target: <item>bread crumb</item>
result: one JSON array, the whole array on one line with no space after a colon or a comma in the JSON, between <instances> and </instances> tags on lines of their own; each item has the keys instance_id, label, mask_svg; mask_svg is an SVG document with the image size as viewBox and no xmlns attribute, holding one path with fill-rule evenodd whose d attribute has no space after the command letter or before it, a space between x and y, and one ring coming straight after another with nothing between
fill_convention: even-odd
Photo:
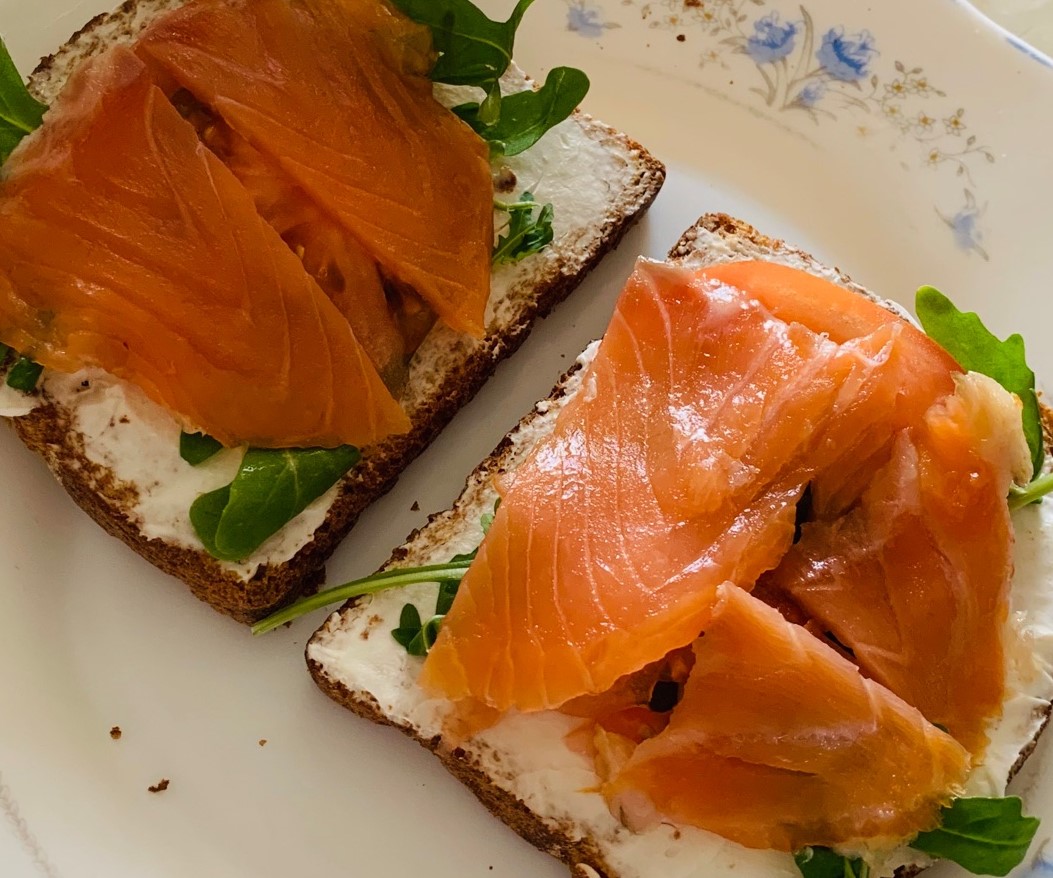
<instances>
[{"instance_id":1,"label":"bread crumb","mask_svg":"<svg viewBox=\"0 0 1053 878\"><path fill-rule=\"evenodd\" d=\"M111 728L109 733L111 738L114 740L119 740L122 736L122 729L116 725Z\"/></svg>"},{"instance_id":2,"label":"bread crumb","mask_svg":"<svg viewBox=\"0 0 1053 878\"><path fill-rule=\"evenodd\" d=\"M686 40L686 35L684 34L678 34L675 39L679 42L685 42Z\"/></svg>"},{"instance_id":3,"label":"bread crumb","mask_svg":"<svg viewBox=\"0 0 1053 878\"><path fill-rule=\"evenodd\" d=\"M259 739L258 744L260 747L264 747L267 743L267 739L263 738Z\"/></svg>"},{"instance_id":4,"label":"bread crumb","mask_svg":"<svg viewBox=\"0 0 1053 878\"><path fill-rule=\"evenodd\" d=\"M414 501L410 508L411 511L415 512L420 511L420 505L418 501Z\"/></svg>"},{"instance_id":5,"label":"bread crumb","mask_svg":"<svg viewBox=\"0 0 1053 878\"><path fill-rule=\"evenodd\" d=\"M162 778L157 784L149 786L148 791L152 793L160 793L165 791L169 788L170 782L168 778Z\"/></svg>"},{"instance_id":6,"label":"bread crumb","mask_svg":"<svg viewBox=\"0 0 1053 878\"><path fill-rule=\"evenodd\" d=\"M515 174L508 166L503 166L495 176L493 183L495 191L499 193L508 193L513 191L517 183L517 179Z\"/></svg>"}]
</instances>

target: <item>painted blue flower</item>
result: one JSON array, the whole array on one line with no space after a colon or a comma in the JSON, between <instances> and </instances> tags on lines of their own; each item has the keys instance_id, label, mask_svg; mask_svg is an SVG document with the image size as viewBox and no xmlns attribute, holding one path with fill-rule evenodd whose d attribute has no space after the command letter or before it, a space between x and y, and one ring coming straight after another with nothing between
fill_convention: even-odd
<instances>
[{"instance_id":1,"label":"painted blue flower","mask_svg":"<svg viewBox=\"0 0 1053 878\"><path fill-rule=\"evenodd\" d=\"M604 26L599 9L591 6L586 6L584 0L568 7L567 17L567 28L587 38L596 38L603 35Z\"/></svg>"},{"instance_id":2,"label":"painted blue flower","mask_svg":"<svg viewBox=\"0 0 1053 878\"><path fill-rule=\"evenodd\" d=\"M977 253L986 261L989 257L983 246L983 234L980 221L987 207L978 204L974 194L967 188L964 193L965 197L965 204L959 211L949 218L938 211L941 218L951 230L956 244L960 249Z\"/></svg>"},{"instance_id":3,"label":"painted blue flower","mask_svg":"<svg viewBox=\"0 0 1053 878\"><path fill-rule=\"evenodd\" d=\"M843 27L832 28L824 34L821 46L816 54L820 63L833 79L848 82L860 80L868 74L868 65L878 52L874 47L874 37L866 30L856 34L846 36Z\"/></svg>"},{"instance_id":4,"label":"painted blue flower","mask_svg":"<svg viewBox=\"0 0 1053 878\"><path fill-rule=\"evenodd\" d=\"M962 250L970 250L976 248L983 236L978 227L978 214L975 209L963 209L954 215L950 221L956 243Z\"/></svg>"},{"instance_id":5,"label":"painted blue flower","mask_svg":"<svg viewBox=\"0 0 1053 878\"><path fill-rule=\"evenodd\" d=\"M798 104L808 108L814 107L819 102L826 92L826 84L823 82L812 82L803 88L797 95L795 100Z\"/></svg>"},{"instance_id":6,"label":"painted blue flower","mask_svg":"<svg viewBox=\"0 0 1053 878\"><path fill-rule=\"evenodd\" d=\"M799 25L793 22L781 23L779 12L773 12L753 23L754 34L747 39L745 51L756 64L775 62L789 55L793 50Z\"/></svg>"}]
</instances>

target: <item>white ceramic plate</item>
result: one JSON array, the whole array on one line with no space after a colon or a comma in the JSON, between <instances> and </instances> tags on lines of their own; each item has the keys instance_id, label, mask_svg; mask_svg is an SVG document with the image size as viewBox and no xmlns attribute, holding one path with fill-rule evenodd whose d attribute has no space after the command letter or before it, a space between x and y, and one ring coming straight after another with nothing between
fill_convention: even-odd
<instances>
[{"instance_id":1,"label":"white ceramic plate","mask_svg":"<svg viewBox=\"0 0 1053 878\"><path fill-rule=\"evenodd\" d=\"M701 212L724 209L807 248L884 294L909 302L917 285L931 282L983 315L997 332L1023 331L1037 372L1053 376L1053 345L1046 345L1044 328L1053 325L1053 249L1047 212L1053 169L1047 157L1053 137L1053 69L966 6L949 0L864 2L752 0L546 0L529 11L516 56L537 75L560 63L584 67L594 80L587 109L630 133L670 165L669 181L649 217L530 341L363 521L328 566L331 583L373 570L426 514L449 505L469 471L607 322L615 295L638 253L658 257ZM318 693L305 672L301 652L320 615L256 641L104 534L72 504L36 458L4 430L0 435L6 501L0 507L0 876L408 876L558 876L564 870L497 823L426 753L394 732L362 722ZM0 25L23 71L108 4L106 0L0 0ZM1051 744L1045 741L1017 784L1031 811L1048 817L1024 870L1053 874L1041 853L1053 827L1053 785L1041 783ZM161 795L146 790L163 777L172 783Z\"/></svg>"}]
</instances>

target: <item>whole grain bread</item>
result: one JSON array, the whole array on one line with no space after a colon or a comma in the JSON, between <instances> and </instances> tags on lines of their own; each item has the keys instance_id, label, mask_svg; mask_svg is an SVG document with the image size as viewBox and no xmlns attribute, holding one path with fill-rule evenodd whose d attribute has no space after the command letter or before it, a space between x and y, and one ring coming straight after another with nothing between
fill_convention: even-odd
<instances>
[{"instance_id":1,"label":"whole grain bread","mask_svg":"<svg viewBox=\"0 0 1053 878\"><path fill-rule=\"evenodd\" d=\"M324 693L361 717L397 728L437 755L452 774L465 783L491 812L534 846L568 864L576 876L611 878L654 878L663 874L663 850L683 861L684 853L676 848L692 837L691 830L666 826L657 830L666 834L665 846L648 848L658 860L639 870L626 852L639 850L633 836L605 811L599 793L591 793L601 806L585 808L580 797L598 782L595 775L574 776L574 760L557 769L578 782L579 790L563 792L563 802L540 796L522 778L541 771L534 763L523 763L505 736L486 731L465 741L450 735L444 723L443 703L427 698L415 684L421 666L390 636L405 602L416 602L422 610L435 600L435 587L417 586L347 603L324 623L306 645L306 661L312 677ZM592 345L545 399L518 424L468 478L464 491L450 509L435 515L395 551L384 568L415 566L446 561L454 553L469 551L482 541L481 516L492 509L496 496L493 477L515 469L554 422L563 404L579 390L582 367L592 356ZM820 275L903 313L902 308L865 290L836 268L828 268L803 251L764 235L745 223L723 214L708 214L687 230L669 253L671 261L700 266L744 259L774 260ZM1007 782L1020 768L1049 720L1051 689L1048 676L1033 683L1037 691L1027 725L1015 747L994 771ZM886 874L909 878L922 870L927 862L915 853L887 863ZM523 732L564 748L561 734L551 735L540 718L535 729ZM709 876L717 874L705 863L695 871L677 871L676 875ZM511 723L529 724L529 716L512 716ZM773 871L788 868L769 863Z\"/></svg>"},{"instance_id":2,"label":"whole grain bread","mask_svg":"<svg viewBox=\"0 0 1053 878\"><path fill-rule=\"evenodd\" d=\"M535 322L565 298L619 241L655 198L664 180L664 166L630 138L580 112L547 135L549 145L560 139L589 145L611 165L595 176L579 175L583 193L593 190L598 208L571 227L557 228L557 240L544 252L496 273L485 338L476 342L437 325L413 358L408 384L400 399L412 422L411 431L363 450L363 460L324 500L328 508L308 540L290 550L260 554L235 567L215 561L198 541L154 536L138 507L144 486L122 475L121 468L79 424L77 394L57 393L45 378L35 410L11 421L22 442L41 455L76 502L104 528L161 569L186 582L197 597L240 622L253 622L311 589L324 577L323 565L363 510L393 486L400 474L486 382L499 362L519 348ZM42 100L51 103L78 65L116 44L132 42L155 17L182 4L183 0L129 0L113 12L93 19L54 54L44 59L30 78L30 89ZM531 82L514 68L505 76L505 90L527 88ZM516 192L514 159L499 174ZM582 150L552 151L569 162L582 161Z\"/></svg>"}]
</instances>

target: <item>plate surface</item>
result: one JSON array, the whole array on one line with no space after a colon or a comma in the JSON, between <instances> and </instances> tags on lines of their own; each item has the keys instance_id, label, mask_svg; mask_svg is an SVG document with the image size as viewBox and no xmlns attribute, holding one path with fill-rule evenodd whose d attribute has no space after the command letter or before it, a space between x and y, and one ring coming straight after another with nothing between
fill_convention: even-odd
<instances>
[{"instance_id":1,"label":"plate surface","mask_svg":"<svg viewBox=\"0 0 1053 878\"><path fill-rule=\"evenodd\" d=\"M388 495L368 512L328 566L331 584L374 570L427 514L450 505L471 469L602 329L637 253L659 257L700 213L722 209L806 248L887 296L908 302L920 283L937 284L961 306L979 310L997 333L1023 332L1037 373L1053 376L1053 345L1044 344L1043 327L1053 325L1048 205L1053 179L1047 151L1053 139L1053 69L959 2L805 0L548 0L531 8L519 37L516 59L536 76L561 63L585 68L594 82L585 108L638 139L669 165L669 181L647 219L526 344ZM318 693L304 670L302 648L321 615L257 641L107 536L73 505L45 469L8 431L0 431L7 500L0 509L0 574L4 627L0 648L0 870L3 876L255 876L313 875L558 876L566 871L495 822L427 753L393 732L360 721ZM22 71L108 5L107 0L0 0L0 25ZM1053 827L1053 784L1048 782L1050 740L1045 740L1016 785L1031 810ZM1050 831L1043 828L1022 873L1053 874L1043 854ZM164 794L146 791L163 777L171 781ZM495 16L513 4L488 3Z\"/></svg>"}]
</instances>

